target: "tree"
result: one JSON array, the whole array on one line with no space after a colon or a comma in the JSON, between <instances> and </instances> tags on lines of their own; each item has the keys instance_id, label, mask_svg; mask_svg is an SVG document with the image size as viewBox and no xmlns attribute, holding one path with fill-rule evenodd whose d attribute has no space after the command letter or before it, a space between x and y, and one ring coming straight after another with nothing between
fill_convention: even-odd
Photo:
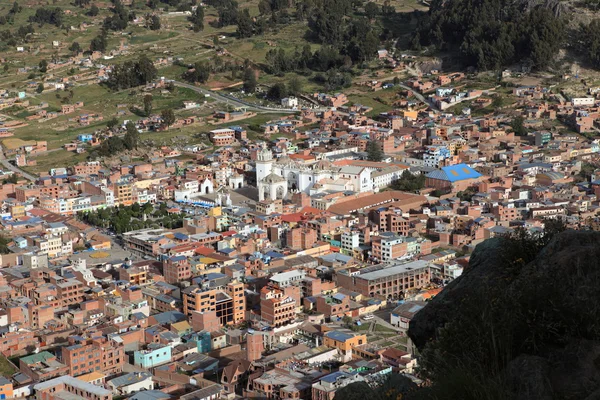
<instances>
[{"instance_id":1,"label":"tree","mask_svg":"<svg viewBox=\"0 0 600 400\"><path fill-rule=\"evenodd\" d=\"M42 93L44 90L44 85L43 83L39 83L36 89L37 94L38 93Z\"/></svg>"},{"instance_id":2,"label":"tree","mask_svg":"<svg viewBox=\"0 0 600 400\"><path fill-rule=\"evenodd\" d=\"M106 83L106 85L115 90L120 90L147 84L156 78L157 74L156 68L150 60L145 55L141 55L137 61L127 61L119 65L115 65Z\"/></svg>"},{"instance_id":3,"label":"tree","mask_svg":"<svg viewBox=\"0 0 600 400\"><path fill-rule=\"evenodd\" d=\"M349 326L353 324L353 318L349 316L346 315L342 317L342 321L344 325Z\"/></svg>"},{"instance_id":4,"label":"tree","mask_svg":"<svg viewBox=\"0 0 600 400\"><path fill-rule=\"evenodd\" d=\"M302 93L302 91L303 87L302 82L298 77L298 76L293 75L288 82L288 88L290 93L296 95L298 95Z\"/></svg>"},{"instance_id":5,"label":"tree","mask_svg":"<svg viewBox=\"0 0 600 400\"><path fill-rule=\"evenodd\" d=\"M4 236L0 236L0 254L7 254L11 253L10 249L9 249L8 245L12 240L9 238Z\"/></svg>"},{"instance_id":6,"label":"tree","mask_svg":"<svg viewBox=\"0 0 600 400\"><path fill-rule=\"evenodd\" d=\"M275 100L280 100L283 98L287 97L288 93L286 86L284 83L277 83L270 88L267 93L267 97L270 99Z\"/></svg>"},{"instance_id":7,"label":"tree","mask_svg":"<svg viewBox=\"0 0 600 400\"><path fill-rule=\"evenodd\" d=\"M17 14L21 12L22 10L22 5L21 7L17 1L16 0L13 4L12 8L9 10L9 14Z\"/></svg>"},{"instance_id":8,"label":"tree","mask_svg":"<svg viewBox=\"0 0 600 400\"><path fill-rule=\"evenodd\" d=\"M139 140L139 134L138 130L135 125L132 121L128 121L126 125L126 133L123 140L125 148L129 150L137 149Z\"/></svg>"},{"instance_id":9,"label":"tree","mask_svg":"<svg viewBox=\"0 0 600 400\"><path fill-rule=\"evenodd\" d=\"M244 70L243 84L243 88L245 93L253 93L256 89L257 83L256 74L254 70L249 67Z\"/></svg>"},{"instance_id":10,"label":"tree","mask_svg":"<svg viewBox=\"0 0 600 400\"><path fill-rule=\"evenodd\" d=\"M102 29L101 29L100 33L94 38L92 40L90 44L90 50L93 51L105 52L107 47L107 34L106 30Z\"/></svg>"},{"instance_id":11,"label":"tree","mask_svg":"<svg viewBox=\"0 0 600 400\"><path fill-rule=\"evenodd\" d=\"M378 142L373 140L370 140L367 145L367 148L368 160L377 162L381 161L383 157L383 153L380 146Z\"/></svg>"},{"instance_id":12,"label":"tree","mask_svg":"<svg viewBox=\"0 0 600 400\"><path fill-rule=\"evenodd\" d=\"M527 130L524 125L524 121L525 121L524 117L520 116L516 116L511 123L511 127L513 130L515 135L518 136L526 136L527 134Z\"/></svg>"},{"instance_id":13,"label":"tree","mask_svg":"<svg viewBox=\"0 0 600 400\"><path fill-rule=\"evenodd\" d=\"M160 30L161 26L161 23L160 18L156 15L148 15L146 18L146 27L150 29L151 30Z\"/></svg>"},{"instance_id":14,"label":"tree","mask_svg":"<svg viewBox=\"0 0 600 400\"><path fill-rule=\"evenodd\" d=\"M108 121L107 122L107 127L112 130L115 127L119 124L119 122L116 117L114 117Z\"/></svg>"},{"instance_id":15,"label":"tree","mask_svg":"<svg viewBox=\"0 0 600 400\"><path fill-rule=\"evenodd\" d=\"M184 79L188 80L189 82L196 83L196 82L203 83L207 82L210 76L210 67L207 63L203 62L196 62L193 68L188 70L184 75Z\"/></svg>"},{"instance_id":16,"label":"tree","mask_svg":"<svg viewBox=\"0 0 600 400\"><path fill-rule=\"evenodd\" d=\"M245 9L238 14L237 21L237 27L238 25L237 33L240 38L244 38L251 37L254 33L254 25L249 13L249 9Z\"/></svg>"},{"instance_id":17,"label":"tree","mask_svg":"<svg viewBox=\"0 0 600 400\"><path fill-rule=\"evenodd\" d=\"M271 14L272 10L270 1L268 0L261 0L258 5L260 15L267 15Z\"/></svg>"},{"instance_id":18,"label":"tree","mask_svg":"<svg viewBox=\"0 0 600 400\"><path fill-rule=\"evenodd\" d=\"M39 71L46 74L48 66L48 62L44 59L42 59L39 63Z\"/></svg>"},{"instance_id":19,"label":"tree","mask_svg":"<svg viewBox=\"0 0 600 400\"><path fill-rule=\"evenodd\" d=\"M425 182L426 178L424 174L414 175L407 170L405 170L401 176L400 179L392 183L391 187L395 190L405 191L410 192L415 192L421 190L425 186Z\"/></svg>"},{"instance_id":20,"label":"tree","mask_svg":"<svg viewBox=\"0 0 600 400\"><path fill-rule=\"evenodd\" d=\"M172 109L163 109L161 113L161 117L164 124L164 125L168 127L172 125L175 121L176 120L175 115Z\"/></svg>"},{"instance_id":21,"label":"tree","mask_svg":"<svg viewBox=\"0 0 600 400\"><path fill-rule=\"evenodd\" d=\"M82 52L82 49L79 43L78 42L74 42L70 45L69 50L75 55L76 55Z\"/></svg>"},{"instance_id":22,"label":"tree","mask_svg":"<svg viewBox=\"0 0 600 400\"><path fill-rule=\"evenodd\" d=\"M494 109L496 109L504 107L505 103L504 99L501 95L497 94L496 94L492 96L492 104L491 104Z\"/></svg>"},{"instance_id":23,"label":"tree","mask_svg":"<svg viewBox=\"0 0 600 400\"><path fill-rule=\"evenodd\" d=\"M203 30L204 28L204 11L203 7L198 5L196 9L193 13L191 17L189 18L192 23L192 28L194 32L199 32Z\"/></svg>"},{"instance_id":24,"label":"tree","mask_svg":"<svg viewBox=\"0 0 600 400\"><path fill-rule=\"evenodd\" d=\"M99 8L94 4L93 3L90 9L87 14L93 17L98 15L99 13Z\"/></svg>"},{"instance_id":25,"label":"tree","mask_svg":"<svg viewBox=\"0 0 600 400\"><path fill-rule=\"evenodd\" d=\"M365 5L364 9L365 11L365 15L371 20L375 18L380 12L379 6L375 3L374 2L370 2Z\"/></svg>"},{"instance_id":26,"label":"tree","mask_svg":"<svg viewBox=\"0 0 600 400\"><path fill-rule=\"evenodd\" d=\"M53 9L45 8L42 7L37 9L34 15L30 16L28 20L33 23L38 23L41 27L45 24L50 24L59 27L63 24L63 13L62 9L57 7Z\"/></svg>"},{"instance_id":27,"label":"tree","mask_svg":"<svg viewBox=\"0 0 600 400\"><path fill-rule=\"evenodd\" d=\"M150 116L151 113L153 108L153 98L151 94L146 94L143 99L143 105L146 116Z\"/></svg>"}]
</instances>

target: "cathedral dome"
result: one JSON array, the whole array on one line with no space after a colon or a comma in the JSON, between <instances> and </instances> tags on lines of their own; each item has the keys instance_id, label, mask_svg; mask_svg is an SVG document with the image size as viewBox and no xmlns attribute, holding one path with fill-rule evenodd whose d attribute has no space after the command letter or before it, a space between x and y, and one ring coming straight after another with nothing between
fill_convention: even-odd
<instances>
[{"instance_id":1,"label":"cathedral dome","mask_svg":"<svg viewBox=\"0 0 600 400\"><path fill-rule=\"evenodd\" d=\"M313 170L328 170L332 168L334 166L333 165L330 161L326 160L320 160L313 165Z\"/></svg>"},{"instance_id":2,"label":"cathedral dome","mask_svg":"<svg viewBox=\"0 0 600 400\"><path fill-rule=\"evenodd\" d=\"M274 173L271 173L265 177L262 181L264 183L268 184L272 184L282 182L286 181L285 180L284 178Z\"/></svg>"}]
</instances>

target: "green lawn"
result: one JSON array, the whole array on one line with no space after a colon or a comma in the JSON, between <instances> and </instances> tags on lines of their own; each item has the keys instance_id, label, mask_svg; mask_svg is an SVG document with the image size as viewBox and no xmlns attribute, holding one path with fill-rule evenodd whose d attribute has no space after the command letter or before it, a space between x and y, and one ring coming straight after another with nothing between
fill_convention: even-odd
<instances>
[{"instance_id":1,"label":"green lawn","mask_svg":"<svg viewBox=\"0 0 600 400\"><path fill-rule=\"evenodd\" d=\"M12 363L10 363L8 359L1 355L0 356L0 376L5 377L9 377L16 373L18 371L17 370Z\"/></svg>"},{"instance_id":2,"label":"green lawn","mask_svg":"<svg viewBox=\"0 0 600 400\"><path fill-rule=\"evenodd\" d=\"M394 329L378 324L375 327L375 331L384 333L389 332L389 333L396 332Z\"/></svg>"}]
</instances>

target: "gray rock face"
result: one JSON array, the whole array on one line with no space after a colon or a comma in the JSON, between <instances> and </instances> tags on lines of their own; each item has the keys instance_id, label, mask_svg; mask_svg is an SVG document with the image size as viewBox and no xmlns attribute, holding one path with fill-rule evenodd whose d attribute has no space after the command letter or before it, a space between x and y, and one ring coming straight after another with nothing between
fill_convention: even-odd
<instances>
[{"instance_id":1,"label":"gray rock face","mask_svg":"<svg viewBox=\"0 0 600 400\"><path fill-rule=\"evenodd\" d=\"M502 268L502 240L494 238L483 242L477 246L471 256L469 265L460 277L446 286L443 291L433 298L431 302L414 317L410 324L408 334L419 350L430 340L434 337L437 330L445 325L456 312L458 304L471 296L483 286L492 286L497 288L501 286L508 287Z\"/></svg>"},{"instance_id":2,"label":"gray rock face","mask_svg":"<svg viewBox=\"0 0 600 400\"><path fill-rule=\"evenodd\" d=\"M511 305L503 309L505 321L518 321L511 328L510 337L514 338L510 356L499 375L517 400L539 399L544 400L558 399L573 400L577 399L600 400L600 232L568 231L557 235L529 264L515 269L506 264L506 242L500 239L489 240L477 246L463 275L450 284L412 319L408 334L420 350L424 349L427 343L438 338L441 329L461 317L473 319L473 308L480 309L474 299L482 303L496 301ZM469 311L464 311L466 303L472 304ZM453 357L460 356L452 352Z\"/></svg>"}]
</instances>

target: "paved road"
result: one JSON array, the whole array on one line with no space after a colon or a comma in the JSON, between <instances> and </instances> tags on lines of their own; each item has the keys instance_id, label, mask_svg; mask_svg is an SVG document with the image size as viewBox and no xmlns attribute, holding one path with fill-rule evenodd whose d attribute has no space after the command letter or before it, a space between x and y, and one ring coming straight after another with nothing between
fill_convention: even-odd
<instances>
[{"instance_id":1,"label":"paved road","mask_svg":"<svg viewBox=\"0 0 600 400\"><path fill-rule=\"evenodd\" d=\"M429 101L425 96L418 92L417 92L412 88L403 84L398 84L398 86L407 90L410 90L417 99L427 104L433 109L437 111L440 111L436 105L432 102Z\"/></svg>"},{"instance_id":2,"label":"paved road","mask_svg":"<svg viewBox=\"0 0 600 400\"><path fill-rule=\"evenodd\" d=\"M0 144L0 163L7 169L14 172L15 173L20 175L29 180L34 182L37 181L37 177L22 170L9 162L6 157L3 150L3 148Z\"/></svg>"},{"instance_id":3,"label":"paved road","mask_svg":"<svg viewBox=\"0 0 600 400\"><path fill-rule=\"evenodd\" d=\"M212 91L193 85L178 81L172 81L177 86L187 88L195 91L198 93L205 95L207 94L218 102L229 104L239 108L245 108L251 111L266 113L287 113L296 112L299 110L290 109L259 106L231 96Z\"/></svg>"}]
</instances>

